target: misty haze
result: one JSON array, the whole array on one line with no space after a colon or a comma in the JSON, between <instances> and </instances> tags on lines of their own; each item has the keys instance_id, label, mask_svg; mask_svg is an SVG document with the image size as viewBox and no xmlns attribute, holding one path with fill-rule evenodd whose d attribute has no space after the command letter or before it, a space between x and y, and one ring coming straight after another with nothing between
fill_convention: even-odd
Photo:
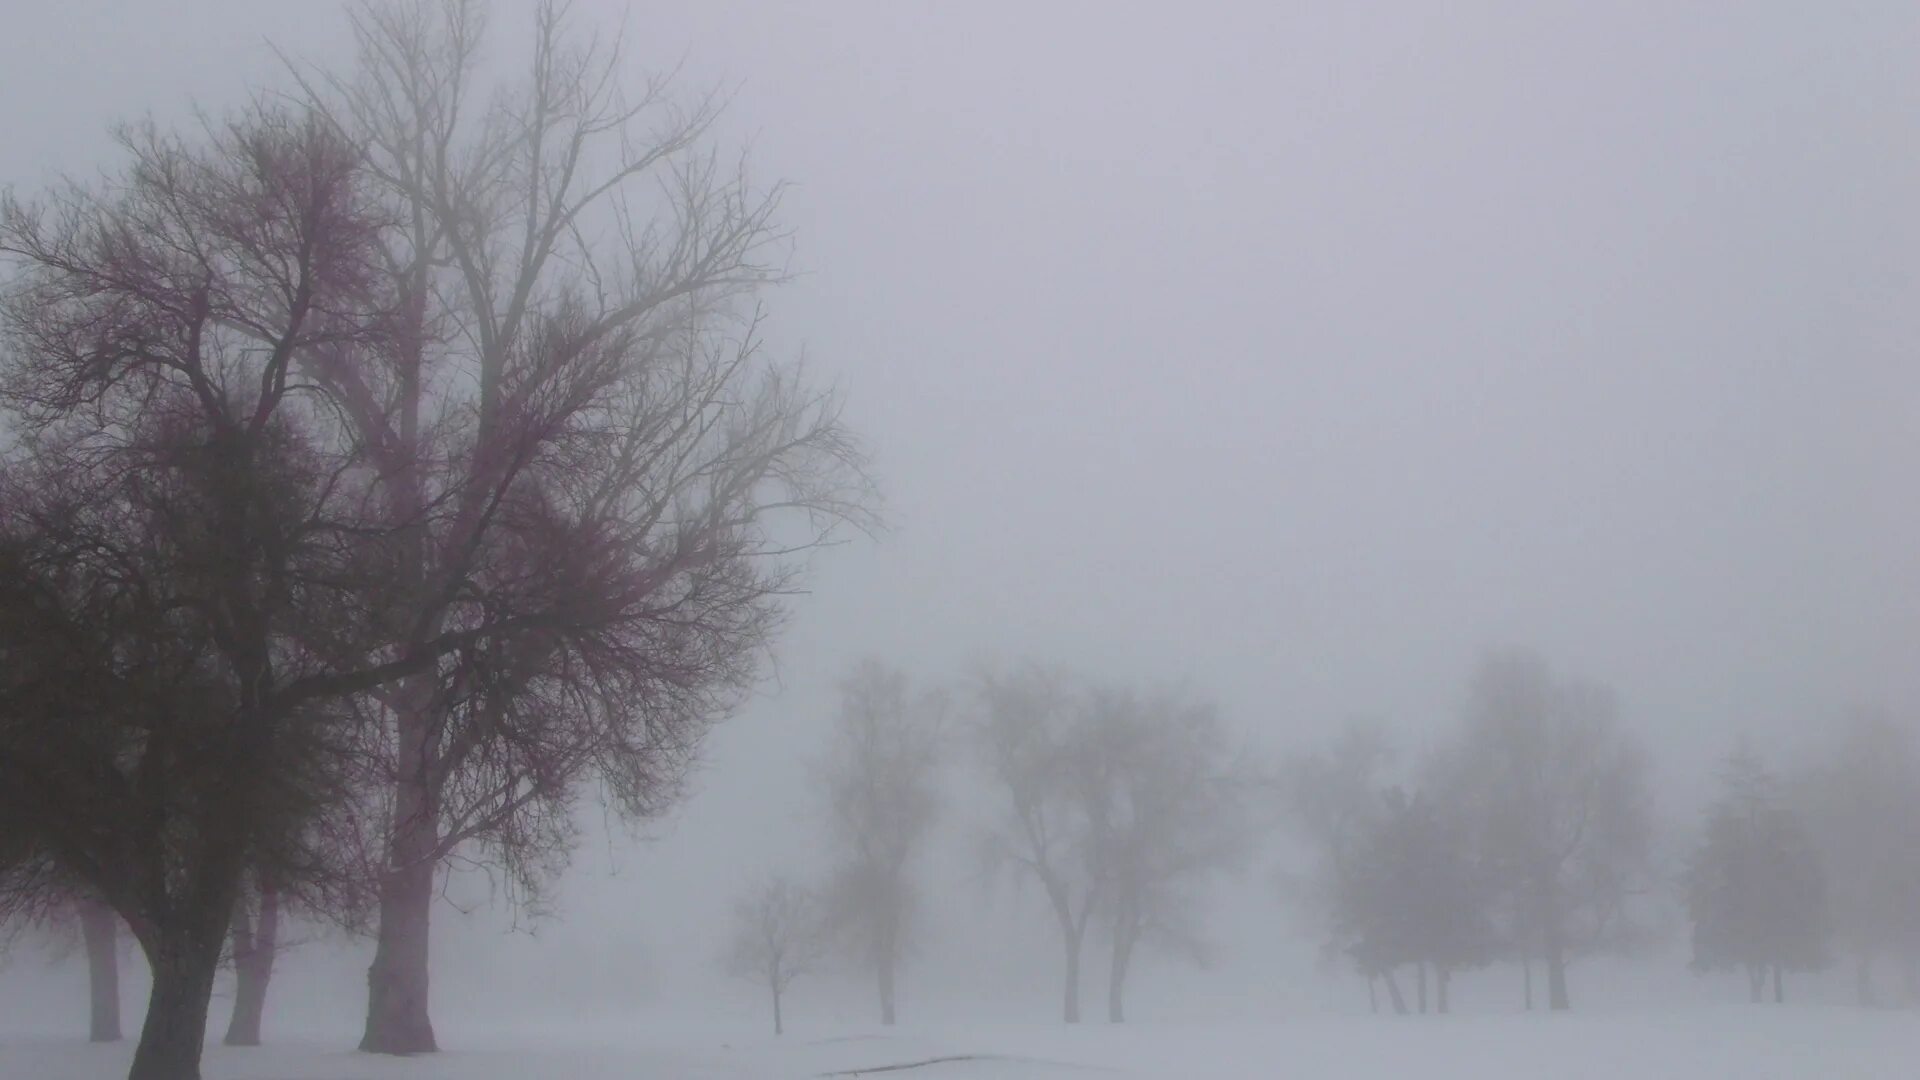
<instances>
[{"instance_id":1,"label":"misty haze","mask_svg":"<svg viewBox=\"0 0 1920 1080\"><path fill-rule=\"evenodd\" d=\"M1920 11L1912 3L1118 3L418 0L8 0L0 32L0 1080L250 1080L1335 1078L1897 1078L1920 1074Z\"/></svg>"}]
</instances>

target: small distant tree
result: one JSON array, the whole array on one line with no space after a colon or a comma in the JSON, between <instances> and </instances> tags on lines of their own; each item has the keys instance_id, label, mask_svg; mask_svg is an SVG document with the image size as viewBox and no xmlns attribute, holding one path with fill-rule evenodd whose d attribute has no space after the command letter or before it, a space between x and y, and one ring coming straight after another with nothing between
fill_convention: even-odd
<instances>
[{"instance_id":1,"label":"small distant tree","mask_svg":"<svg viewBox=\"0 0 1920 1080\"><path fill-rule=\"evenodd\" d=\"M1242 794L1245 786L1216 708L1169 689L1146 694L1111 689L1096 691L1089 700L1084 760L1087 785L1102 789L1094 801L1094 839L1103 849L1110 895L1102 916L1111 936L1108 1007L1110 1022L1123 1023L1125 987L1138 946L1156 942L1204 963L1207 948L1196 924L1197 891L1209 878L1242 862L1248 841Z\"/></svg>"},{"instance_id":2,"label":"small distant tree","mask_svg":"<svg viewBox=\"0 0 1920 1080\"><path fill-rule=\"evenodd\" d=\"M1723 795L1709 812L1704 840L1692 856L1687 873L1687 904L1692 923L1693 966L1699 972L1743 968L1747 974L1752 1001L1760 1001L1770 972L1775 1002L1784 1001L1782 970L1806 971L1823 965L1825 954L1824 883L1821 865L1797 814L1787 803L1779 781L1752 752L1743 748L1729 757L1722 775Z\"/></svg>"},{"instance_id":3,"label":"small distant tree","mask_svg":"<svg viewBox=\"0 0 1920 1080\"><path fill-rule=\"evenodd\" d=\"M1523 957L1540 956L1546 968L1550 1009L1570 1009L1566 972L1573 955L1632 943L1630 899L1645 889L1650 876L1650 818L1646 752L1620 728L1614 695L1601 685L1558 678L1538 655L1519 650L1488 656L1472 679L1463 735L1448 757L1456 766L1450 781L1487 872L1518 914L1511 925L1525 937L1520 945Z\"/></svg>"},{"instance_id":4,"label":"small distant tree","mask_svg":"<svg viewBox=\"0 0 1920 1080\"><path fill-rule=\"evenodd\" d=\"M770 877L741 899L734 912L734 935L725 961L730 974L756 980L768 988L771 998L775 1036L784 1034L782 999L793 980L809 972L820 956L824 942L822 915L815 897L804 887L783 876Z\"/></svg>"},{"instance_id":5,"label":"small distant tree","mask_svg":"<svg viewBox=\"0 0 1920 1080\"><path fill-rule=\"evenodd\" d=\"M875 975L882 1024L896 1022L896 971L907 941L914 902L913 861L927 839L940 806L935 788L941 757L943 700L938 694L914 692L905 673L874 659L860 663L841 683L841 707L836 735L822 768L831 826L840 859L828 892L837 931Z\"/></svg>"},{"instance_id":6,"label":"small distant tree","mask_svg":"<svg viewBox=\"0 0 1920 1080\"><path fill-rule=\"evenodd\" d=\"M1392 756L1391 749L1374 724L1351 718L1326 748L1295 754L1282 763L1275 783L1282 819L1307 846L1313 864L1297 888L1289 889L1290 899L1296 900L1320 936L1323 959L1349 958L1367 981L1370 1000L1377 1012L1376 982L1385 977L1392 1000L1404 1012L1404 1002L1391 978L1391 964L1360 940L1349 907L1362 851L1383 812L1384 774Z\"/></svg>"},{"instance_id":7,"label":"small distant tree","mask_svg":"<svg viewBox=\"0 0 1920 1080\"><path fill-rule=\"evenodd\" d=\"M1080 1021L1080 967L1085 934L1106 881L1103 846L1094 841L1085 784L1076 783L1076 751L1080 743L1080 696L1063 673L1032 664L1007 672L982 671L974 683L982 717L971 729L976 752L1000 802L984 841L990 868L1013 867L1016 874L1039 883L1059 931L1064 954L1063 1013L1066 1024Z\"/></svg>"},{"instance_id":8,"label":"small distant tree","mask_svg":"<svg viewBox=\"0 0 1920 1080\"><path fill-rule=\"evenodd\" d=\"M1880 997L1873 970L1876 960L1897 960L1902 966L1907 997L1920 1001L1920 831L1912 824L1920 818L1920 749L1911 728L1878 711L1855 712L1795 789L1811 836L1827 872L1827 910L1836 944L1854 963L1857 994L1862 1005L1876 1004Z\"/></svg>"}]
</instances>

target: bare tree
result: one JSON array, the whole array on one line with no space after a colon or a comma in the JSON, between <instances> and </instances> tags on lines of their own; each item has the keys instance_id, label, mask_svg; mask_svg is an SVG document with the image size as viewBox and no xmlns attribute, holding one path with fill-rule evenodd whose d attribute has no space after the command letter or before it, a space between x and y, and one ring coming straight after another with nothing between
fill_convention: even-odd
<instances>
[{"instance_id":1,"label":"bare tree","mask_svg":"<svg viewBox=\"0 0 1920 1080\"><path fill-rule=\"evenodd\" d=\"M1085 934L1104 887L1103 846L1096 843L1087 805L1075 783L1075 758L1081 715L1079 694L1062 672L1030 664L1005 673L983 671L975 681L981 716L972 731L976 751L1001 800L997 823L989 828L984 845L991 867L1010 866L1039 883L1058 927L1063 948L1063 1017L1068 1024L1080 1021L1080 967Z\"/></svg>"},{"instance_id":2,"label":"bare tree","mask_svg":"<svg viewBox=\"0 0 1920 1080\"><path fill-rule=\"evenodd\" d=\"M835 922L861 961L874 971L882 1024L894 1024L896 971L907 941L914 898L912 862L928 837L939 807L935 786L941 759L943 700L937 693L914 693L904 672L871 658L857 665L840 684L841 704L834 741L822 764L823 784L839 861L828 895Z\"/></svg>"},{"instance_id":3,"label":"bare tree","mask_svg":"<svg viewBox=\"0 0 1920 1080\"><path fill-rule=\"evenodd\" d=\"M1080 783L1091 791L1095 841L1102 849L1109 894L1102 916L1111 934L1108 1007L1110 1022L1123 1022L1125 986L1137 948L1144 942L1158 942L1203 962L1206 948L1194 919L1198 888L1215 874L1241 864L1249 843L1242 797L1246 784L1215 708L1169 688L1147 693L1097 689L1088 701Z\"/></svg>"},{"instance_id":4,"label":"bare tree","mask_svg":"<svg viewBox=\"0 0 1920 1080\"><path fill-rule=\"evenodd\" d=\"M514 896L527 899L567 857L579 780L594 776L622 815L649 816L672 803L706 729L736 704L777 624L797 566L787 557L822 542L837 523L867 516L859 458L829 399L807 390L797 371L761 355L750 293L779 279L778 186L761 192L700 145L718 110L714 97L682 98L663 75L630 92L619 47L567 32L565 4L541 3L533 17L525 80L498 90L484 85L478 60L486 23L478 3L406 1L352 9L361 62L345 77L297 69L308 100L362 148L392 226L381 234L381 272L396 296L392 346L370 367L318 348L301 354L306 376L328 388L375 467L378 512L406 532L395 633L408 644L474 625L528 593L562 597L581 633L563 637L544 629L497 639L381 692L390 820L363 1050L400 1053L430 1051L428 929L436 872L457 855L502 870Z\"/></svg>"},{"instance_id":5,"label":"bare tree","mask_svg":"<svg viewBox=\"0 0 1920 1080\"><path fill-rule=\"evenodd\" d=\"M794 979L809 972L820 956L826 940L823 915L813 894L789 878L775 875L740 900L734 914L734 934L726 959L728 971L736 976L755 979L768 987L771 998L775 1036L784 1034L782 998Z\"/></svg>"},{"instance_id":6,"label":"bare tree","mask_svg":"<svg viewBox=\"0 0 1920 1080\"><path fill-rule=\"evenodd\" d=\"M1571 1007L1565 971L1571 955L1627 940L1629 903L1649 874L1648 760L1642 748L1620 729L1613 694L1595 684L1557 679L1542 659L1528 652L1489 655L1473 676L1463 737L1452 755L1448 797L1473 825L1484 864L1525 914L1519 925L1534 936L1530 951L1542 957L1547 971L1549 1008L1560 1011Z\"/></svg>"}]
</instances>

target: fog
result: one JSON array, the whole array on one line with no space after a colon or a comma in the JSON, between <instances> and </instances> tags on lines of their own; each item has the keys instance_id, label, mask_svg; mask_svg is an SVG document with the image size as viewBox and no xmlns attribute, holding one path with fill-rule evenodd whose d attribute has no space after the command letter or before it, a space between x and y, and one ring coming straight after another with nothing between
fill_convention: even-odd
<instances>
[{"instance_id":1,"label":"fog","mask_svg":"<svg viewBox=\"0 0 1920 1080\"><path fill-rule=\"evenodd\" d=\"M1097 683L1180 684L1217 706L1234 739L1263 767L1329 742L1352 715L1376 718L1410 760L1451 737L1487 651L1521 645L1618 693L1621 724L1646 744L1669 878L1715 791L1716 764L1744 737L1782 768L1815 751L1855 706L1920 716L1920 511L1911 476L1920 455L1920 139L1920 11L1903 4L1645 4L621 4L579 0L575 24L624 31L634 71L681 64L680 85L727 88L714 145L748 149L756 181L784 178L794 280L766 294L768 344L840 391L885 499L885 528L817 552L749 703L707 737L685 801L636 831L585 803L580 841L543 914L495 901L484 873L456 873L433 924L434 1014L449 1047L484 1042L508 1022L554 1028L633 1016L719 1012L758 1032L762 992L719 969L735 896L771 868L815 878L831 865L819 780L844 674L865 656L896 664L921 686L960 684L979 665L1043 659ZM22 194L120 165L108 126L146 113L171 126L285 84L279 50L324 65L351 58L346 23L334 4L209 2L168 6L81 1L13 4L0 24L0 180ZM984 876L974 842L991 794L958 748L941 783L945 809L919 865L923 927L899 978L905 1019L1056 1017L1058 946L1037 894ZM1245 867L1207 886L1208 968L1143 958L1129 1018L1149 1023L1364 1011L1360 980L1316 961L1316 942L1275 881L1299 850L1271 808ZM267 1026L350 1046L364 1013L366 940L318 932L282 960ZM1580 966L1575 999L1600 1008L1740 997L1687 971L1684 924L1648 953ZM17 943L0 971L1 1031L77 1032L84 966ZM822 1036L871 1018L870 978L844 961L795 987L794 1022ZM1519 976L1501 964L1459 978L1460 1010L1513 1010ZM525 12L499 2L490 54L504 77ZM1806 998L1845 1003L1850 968L1811 976Z\"/></svg>"}]
</instances>

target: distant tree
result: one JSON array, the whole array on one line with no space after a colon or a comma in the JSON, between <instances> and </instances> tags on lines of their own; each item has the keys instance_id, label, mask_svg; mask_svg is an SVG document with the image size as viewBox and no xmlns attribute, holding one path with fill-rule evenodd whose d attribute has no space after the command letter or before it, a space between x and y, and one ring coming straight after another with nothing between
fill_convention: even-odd
<instances>
[{"instance_id":1,"label":"distant tree","mask_svg":"<svg viewBox=\"0 0 1920 1080\"><path fill-rule=\"evenodd\" d=\"M1375 725L1353 718L1327 748L1296 754L1283 762L1275 781L1282 819L1308 847L1313 863L1300 888L1290 890L1318 931L1323 958L1350 958L1367 982L1370 1000L1378 1011L1375 982L1386 977L1391 998L1404 1009L1403 999L1391 978L1391 963L1360 942L1350 910L1362 853L1384 811L1385 771L1392 758L1390 747Z\"/></svg>"},{"instance_id":2,"label":"distant tree","mask_svg":"<svg viewBox=\"0 0 1920 1080\"><path fill-rule=\"evenodd\" d=\"M839 932L875 975L882 1024L896 1022L896 971L908 940L915 897L912 864L928 838L939 808L936 784L942 758L944 701L938 693L914 692L904 672L871 658L857 665L840 685L841 703L835 735L822 769L832 837L839 859L827 896Z\"/></svg>"},{"instance_id":3,"label":"distant tree","mask_svg":"<svg viewBox=\"0 0 1920 1080\"><path fill-rule=\"evenodd\" d=\"M975 751L1000 803L984 842L991 867L1008 867L1039 884L1058 928L1064 953L1063 1016L1068 1024L1080 1021L1080 966L1085 933L1106 886L1105 846L1097 842L1082 751L1084 724L1080 693L1062 672L1031 664L1005 672L981 671L974 683L981 717L971 730Z\"/></svg>"},{"instance_id":4,"label":"distant tree","mask_svg":"<svg viewBox=\"0 0 1920 1080\"><path fill-rule=\"evenodd\" d=\"M768 987L772 1005L774 1034L784 1034L782 1000L792 981L810 971L825 943L823 915L815 898L806 888L783 876L772 876L740 900L734 914L734 934L727 956L727 969L736 976L753 979Z\"/></svg>"},{"instance_id":5,"label":"distant tree","mask_svg":"<svg viewBox=\"0 0 1920 1080\"><path fill-rule=\"evenodd\" d=\"M1782 970L1807 971L1823 965L1825 952L1824 883L1820 861L1781 785L1750 750L1742 748L1729 757L1722 774L1723 793L1709 812L1704 836L1687 869L1687 906L1692 922L1693 966L1701 972L1743 967L1748 977L1752 1000L1759 1002L1770 971L1775 1002L1784 1000Z\"/></svg>"},{"instance_id":6,"label":"distant tree","mask_svg":"<svg viewBox=\"0 0 1920 1080\"><path fill-rule=\"evenodd\" d=\"M1428 973L1433 973L1436 1010L1450 1012L1450 980L1454 972L1489 963L1494 949L1488 882L1472 857L1465 829L1429 797L1407 794L1395 786L1385 793L1383 809L1361 842L1351 875L1346 879L1341 914L1353 940L1348 950L1362 969L1387 974L1397 1011L1406 1011L1391 969L1409 964L1415 967L1418 1011L1428 1012Z\"/></svg>"},{"instance_id":7,"label":"distant tree","mask_svg":"<svg viewBox=\"0 0 1920 1080\"><path fill-rule=\"evenodd\" d=\"M1088 699L1082 783L1098 792L1092 801L1095 843L1103 848L1109 895L1100 915L1111 936L1108 1008L1110 1022L1124 1022L1124 992L1139 945L1155 942L1202 961L1207 947L1196 921L1197 890L1213 876L1242 862L1249 842L1243 801L1245 782L1215 707L1168 688L1144 694L1129 690L1097 689Z\"/></svg>"},{"instance_id":8,"label":"distant tree","mask_svg":"<svg viewBox=\"0 0 1920 1080\"><path fill-rule=\"evenodd\" d=\"M1904 976L1907 997L1920 1002L1920 828L1920 757L1912 730L1882 713L1862 710L1851 716L1821 757L1797 783L1797 799L1827 875L1827 908L1836 942L1855 963L1856 992L1863 1005L1880 1000L1873 973L1876 959L1899 960Z\"/></svg>"},{"instance_id":9,"label":"distant tree","mask_svg":"<svg viewBox=\"0 0 1920 1080\"><path fill-rule=\"evenodd\" d=\"M1613 693L1595 684L1558 680L1542 659L1529 652L1489 655L1473 676L1462 738L1449 756L1456 770L1450 781L1486 869L1520 914L1513 925L1528 937L1522 948L1545 961L1550 1009L1570 1008L1566 969L1572 955L1631 942L1630 902L1650 876L1650 819L1646 752L1620 728Z\"/></svg>"}]
</instances>

